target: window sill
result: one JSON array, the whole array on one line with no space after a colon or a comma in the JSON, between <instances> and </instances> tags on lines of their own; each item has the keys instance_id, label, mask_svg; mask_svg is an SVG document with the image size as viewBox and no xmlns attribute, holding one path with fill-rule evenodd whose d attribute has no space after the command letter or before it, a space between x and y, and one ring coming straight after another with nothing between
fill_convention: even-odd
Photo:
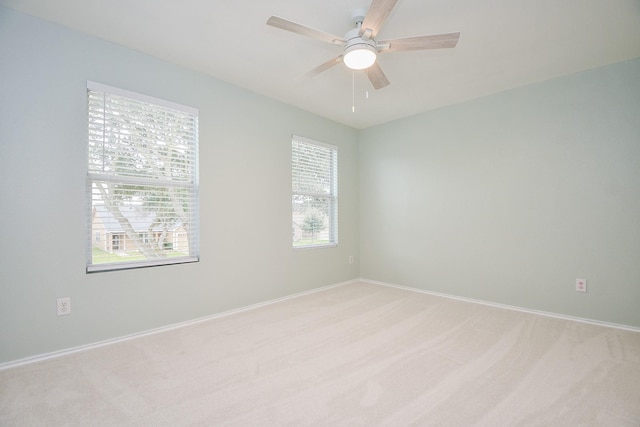
<instances>
[{"instance_id":1,"label":"window sill","mask_svg":"<svg viewBox=\"0 0 640 427\"><path fill-rule=\"evenodd\" d=\"M334 248L338 246L337 243L328 243L326 244L306 245L293 246L292 248L294 251L299 250L315 249L330 248Z\"/></svg>"},{"instance_id":2,"label":"window sill","mask_svg":"<svg viewBox=\"0 0 640 427\"><path fill-rule=\"evenodd\" d=\"M155 261L137 262L127 262L119 263L99 264L87 265L86 274L113 271L133 269L171 265L199 262L199 257L178 257L180 258L164 259Z\"/></svg>"}]
</instances>

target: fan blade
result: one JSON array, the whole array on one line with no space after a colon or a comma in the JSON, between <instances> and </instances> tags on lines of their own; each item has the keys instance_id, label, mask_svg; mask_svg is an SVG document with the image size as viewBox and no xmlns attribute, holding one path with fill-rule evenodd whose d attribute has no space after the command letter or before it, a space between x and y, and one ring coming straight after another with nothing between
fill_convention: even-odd
<instances>
[{"instance_id":1,"label":"fan blade","mask_svg":"<svg viewBox=\"0 0 640 427\"><path fill-rule=\"evenodd\" d=\"M383 72L377 61L373 65L365 70L367 76L376 90L380 89L390 84L390 83L386 76Z\"/></svg>"},{"instance_id":2,"label":"fan blade","mask_svg":"<svg viewBox=\"0 0 640 427\"><path fill-rule=\"evenodd\" d=\"M452 48L456 46L460 36L459 32L455 33L451 33L412 37L381 41L378 43L380 52L406 51L417 50L437 49L444 48Z\"/></svg>"},{"instance_id":3,"label":"fan blade","mask_svg":"<svg viewBox=\"0 0 640 427\"><path fill-rule=\"evenodd\" d=\"M339 55L339 56L328 61L316 67L310 71L306 74L308 77L312 77L326 71L341 62L342 62L343 55Z\"/></svg>"},{"instance_id":4,"label":"fan blade","mask_svg":"<svg viewBox=\"0 0 640 427\"><path fill-rule=\"evenodd\" d=\"M271 16L267 21L267 25L302 35L333 44L342 45L346 44L346 40L341 37L337 36L318 30L275 16Z\"/></svg>"},{"instance_id":5,"label":"fan blade","mask_svg":"<svg viewBox=\"0 0 640 427\"><path fill-rule=\"evenodd\" d=\"M373 0L365 17L360 30L360 36L366 33L370 36L367 38L375 38L381 28L383 23L397 2L397 0Z\"/></svg>"}]
</instances>

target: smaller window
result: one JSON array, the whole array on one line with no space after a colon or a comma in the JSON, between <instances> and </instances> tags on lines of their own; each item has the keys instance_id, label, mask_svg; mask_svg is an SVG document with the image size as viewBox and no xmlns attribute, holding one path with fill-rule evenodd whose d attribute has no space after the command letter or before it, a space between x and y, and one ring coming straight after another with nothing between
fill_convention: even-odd
<instances>
[{"instance_id":1,"label":"smaller window","mask_svg":"<svg viewBox=\"0 0 640 427\"><path fill-rule=\"evenodd\" d=\"M299 248L337 245L338 228L337 161L337 147L294 135L292 139L292 217L293 223L292 232L293 248Z\"/></svg>"}]
</instances>

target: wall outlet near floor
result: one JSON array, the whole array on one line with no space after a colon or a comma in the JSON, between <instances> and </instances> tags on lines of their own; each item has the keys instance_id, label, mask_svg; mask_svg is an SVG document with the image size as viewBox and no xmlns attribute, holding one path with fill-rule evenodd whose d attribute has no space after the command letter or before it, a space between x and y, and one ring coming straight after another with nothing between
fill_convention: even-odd
<instances>
[{"instance_id":1,"label":"wall outlet near floor","mask_svg":"<svg viewBox=\"0 0 640 427\"><path fill-rule=\"evenodd\" d=\"M350 255L348 259L349 263L349 264L353 264L354 260L354 259L353 255Z\"/></svg>"},{"instance_id":2,"label":"wall outlet near floor","mask_svg":"<svg viewBox=\"0 0 640 427\"><path fill-rule=\"evenodd\" d=\"M63 298L58 298L57 301L57 315L60 316L65 315L69 315L71 312L71 305L70 297L67 297Z\"/></svg>"},{"instance_id":3,"label":"wall outlet near floor","mask_svg":"<svg viewBox=\"0 0 640 427\"><path fill-rule=\"evenodd\" d=\"M586 279L576 279L576 291L579 292L587 292L587 283Z\"/></svg>"}]
</instances>

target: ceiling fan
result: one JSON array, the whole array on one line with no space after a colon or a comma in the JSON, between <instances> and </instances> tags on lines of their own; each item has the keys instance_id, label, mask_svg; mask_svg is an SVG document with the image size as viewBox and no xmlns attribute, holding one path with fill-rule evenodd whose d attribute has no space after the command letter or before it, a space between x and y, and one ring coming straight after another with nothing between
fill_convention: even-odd
<instances>
[{"instance_id":1,"label":"ceiling fan","mask_svg":"<svg viewBox=\"0 0 640 427\"><path fill-rule=\"evenodd\" d=\"M385 20L398 0L373 0L367 13L361 9L354 10L351 16L352 22L356 27L346 33L344 37L340 37L275 16L269 18L266 24L271 26L344 47L343 53L311 70L309 74L315 75L327 70L341 62L351 69L365 71L369 79L376 90L389 85L389 81L376 60L379 53L403 51L448 48L455 47L460 36L460 32L419 36L379 41L376 38Z\"/></svg>"}]
</instances>

